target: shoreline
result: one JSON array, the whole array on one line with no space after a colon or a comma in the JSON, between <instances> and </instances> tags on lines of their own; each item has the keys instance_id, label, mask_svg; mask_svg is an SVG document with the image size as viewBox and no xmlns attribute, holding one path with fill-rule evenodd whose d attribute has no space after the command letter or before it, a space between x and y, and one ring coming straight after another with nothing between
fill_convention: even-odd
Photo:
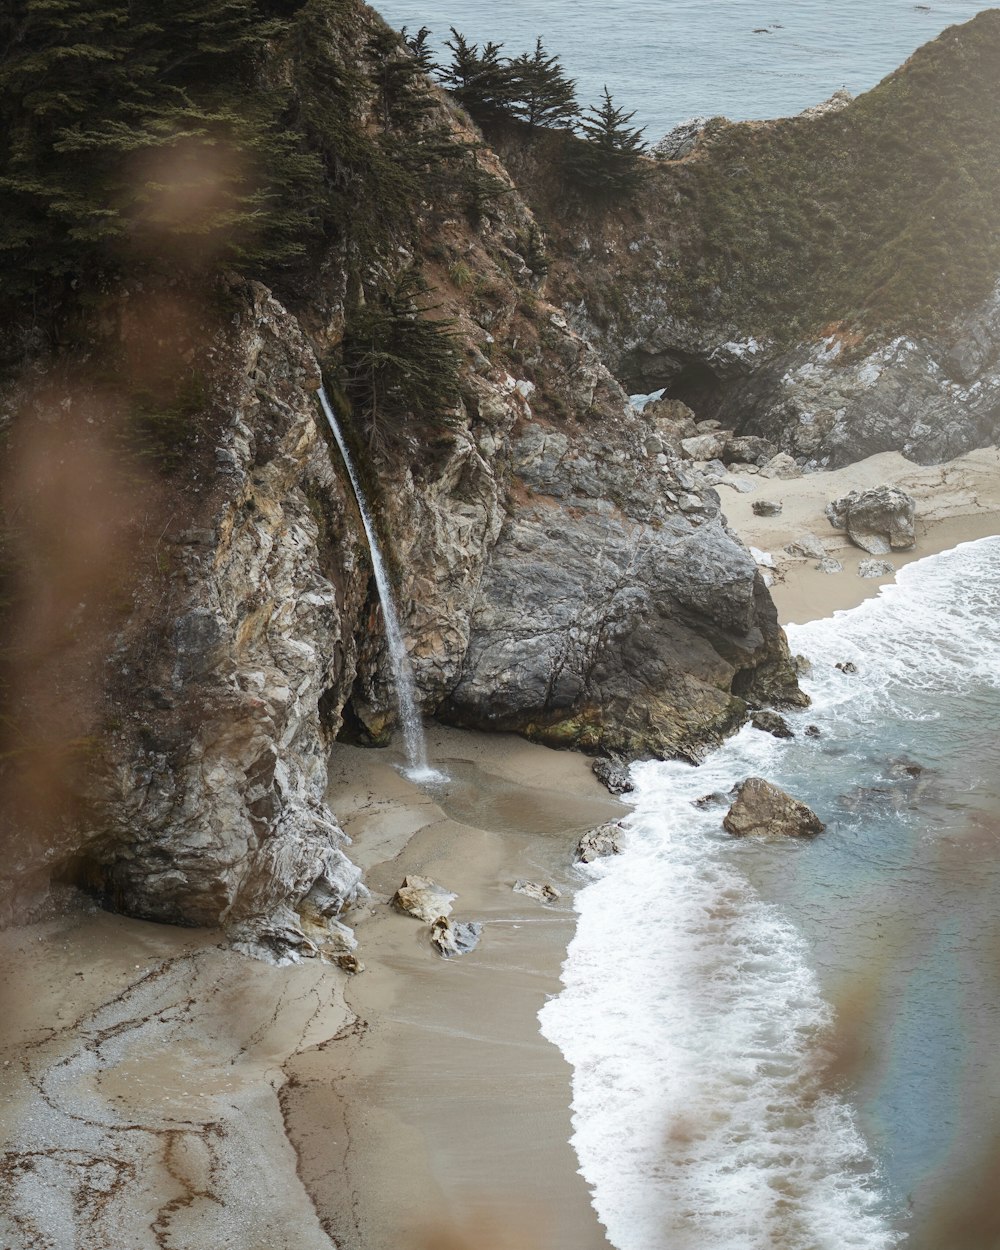
<instances>
[{"instance_id":1,"label":"shoreline","mask_svg":"<svg viewBox=\"0 0 1000 1250\"><path fill-rule=\"evenodd\" d=\"M770 588L782 627L831 616L835 611L853 608L894 580L894 574L869 579L858 576L858 563L872 557L852 544L845 533L833 529L823 512L826 504L850 492L885 485L898 487L914 497L916 542L912 549L874 558L890 560L896 570L916 560L951 549L963 542L1000 534L1000 448L977 449L942 465L918 466L896 452L882 453L834 471L822 471L787 480L746 477L755 489L741 494L726 482L742 476L738 467L717 487L728 526L747 544L771 556L775 567L763 570L773 579ZM828 574L816 569L817 559L788 554L783 548L806 533L820 540L829 555L843 563L843 572ZM781 515L758 518L751 508L757 499L782 503Z\"/></svg>"},{"instance_id":2,"label":"shoreline","mask_svg":"<svg viewBox=\"0 0 1000 1250\"><path fill-rule=\"evenodd\" d=\"M444 786L422 790L400 774L398 753L336 745L330 758L329 804L354 842L348 853L362 868L373 899L350 915L365 970L354 978L319 962L275 969L225 949L218 934L129 920L73 904L61 915L0 934L5 956L0 981L8 1009L1 1024L7 1114L2 1134L11 1176L0 1206L0 1240L17 1250L50 1240L72 1250L122 1242L151 1250L177 1237L184 1245L265 1241L276 1250L385 1250L609 1250L570 1142L570 1067L538 1030L537 1011L560 988L559 973L576 926L572 895L586 881L572 863L578 834L629 811L594 779L588 757L497 735L429 726L430 757L451 776ZM855 569L865 555L825 521L823 506L851 489L900 485L917 500L917 545L889 556L896 567L1000 531L1000 452L989 448L925 469L891 452L842 469L789 480L755 479L752 493L719 486L728 525L745 542L774 557L772 592L782 624L800 623L855 606L893 578L861 579ZM443 961L429 945L427 926L384 905L407 873L426 875L458 894L452 919L483 922L482 944L459 960ZM845 566L830 576L782 548L807 531ZM511 890L516 877L555 884L562 897L546 905ZM78 1214L45 1196L73 1190L83 1179L95 1191L94 1203ZM755 498L782 502L778 518L754 516ZM109 1160L106 1193L93 1182L94 1159Z\"/></svg>"}]
</instances>

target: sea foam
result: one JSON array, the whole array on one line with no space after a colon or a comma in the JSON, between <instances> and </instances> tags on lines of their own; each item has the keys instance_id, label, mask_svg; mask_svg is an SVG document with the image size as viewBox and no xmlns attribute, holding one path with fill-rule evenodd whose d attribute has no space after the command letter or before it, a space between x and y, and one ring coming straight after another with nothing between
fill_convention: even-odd
<instances>
[{"instance_id":1,"label":"sea foam","mask_svg":"<svg viewBox=\"0 0 1000 1250\"><path fill-rule=\"evenodd\" d=\"M834 618L788 629L792 646L812 660L812 708L791 718L799 727L817 720L825 738L783 743L747 727L698 769L677 762L634 765L636 786L625 853L583 868L590 882L577 896L578 925L563 971L564 990L539 1013L543 1032L573 1064L573 1143L599 1215L616 1250L880 1250L902 1241L901 1221L846 1096L826 1089L821 1078L832 1012L823 1000L808 944L780 909L761 900L731 855L732 842L721 830L722 803L696 808L691 800L728 789L750 773L781 780L790 767L801 783L832 737L849 744L899 702L899 690L931 691L1000 680L1000 541L990 539L908 566L880 596ZM849 659L859 670L852 676L834 666Z\"/></svg>"}]
</instances>

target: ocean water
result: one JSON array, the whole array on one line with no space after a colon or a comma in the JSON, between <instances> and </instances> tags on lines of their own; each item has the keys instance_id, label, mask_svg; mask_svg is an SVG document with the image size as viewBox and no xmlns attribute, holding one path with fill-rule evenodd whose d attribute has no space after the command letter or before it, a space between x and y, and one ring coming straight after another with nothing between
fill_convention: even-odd
<instances>
[{"instance_id":1,"label":"ocean water","mask_svg":"<svg viewBox=\"0 0 1000 1250\"><path fill-rule=\"evenodd\" d=\"M586 868L589 884L577 895L578 927L563 970L564 990L541 1010L542 1031L573 1064L574 1144L597 1211L616 1250L879 1250L899 1244L915 1250L950 1250L934 1220L974 1179L1000 1128L1000 742L1000 539L986 539L907 566L879 597L827 620L788 628L791 645L811 661L811 708L788 717L798 736L783 742L747 727L700 767L656 762L634 766L637 785L625 853ZM815 840L733 840L720 827L726 804L691 805L751 774L764 775L812 805L828 826ZM854 676L834 667L847 659L857 664Z\"/></svg>"},{"instance_id":2,"label":"ocean water","mask_svg":"<svg viewBox=\"0 0 1000 1250\"><path fill-rule=\"evenodd\" d=\"M549 51L559 55L567 73L577 81L581 103L595 103L606 84L617 102L636 112L635 124L646 127L646 139L653 142L685 118L722 114L736 120L796 114L846 86L853 94L871 88L919 47L953 23L964 22L989 5L961 0L791 0L500 0L485 6L478 0L381 0L376 6L391 26L432 29L435 49L447 60L443 44L453 26L473 42L500 41L510 56L531 48L540 35Z\"/></svg>"}]
</instances>

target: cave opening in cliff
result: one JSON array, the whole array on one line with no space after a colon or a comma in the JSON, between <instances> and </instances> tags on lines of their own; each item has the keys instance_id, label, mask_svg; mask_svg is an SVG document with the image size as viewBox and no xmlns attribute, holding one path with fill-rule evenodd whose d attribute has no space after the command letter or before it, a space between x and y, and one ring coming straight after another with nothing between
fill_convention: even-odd
<instances>
[{"instance_id":1,"label":"cave opening in cliff","mask_svg":"<svg viewBox=\"0 0 1000 1250\"><path fill-rule=\"evenodd\" d=\"M695 359L682 364L678 372L674 374L664 388L664 397L684 402L694 412L697 419L714 419L722 403L723 397L723 386L719 378L709 365Z\"/></svg>"}]
</instances>

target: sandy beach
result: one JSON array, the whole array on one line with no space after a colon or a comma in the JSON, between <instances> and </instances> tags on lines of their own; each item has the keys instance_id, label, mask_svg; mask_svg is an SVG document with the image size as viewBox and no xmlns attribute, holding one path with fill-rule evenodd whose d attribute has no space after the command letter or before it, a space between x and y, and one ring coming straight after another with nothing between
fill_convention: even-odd
<instances>
[{"instance_id":1,"label":"sandy beach","mask_svg":"<svg viewBox=\"0 0 1000 1250\"><path fill-rule=\"evenodd\" d=\"M537 1010L559 987L559 970L574 929L573 892L584 880L572 857L580 833L628 811L594 780L588 759L515 739L431 727L430 756L450 780L421 790L399 773L397 753L338 745L331 756L330 805L352 839L351 856L363 869L373 898L351 915L365 969L353 978L324 963L274 969L226 950L217 934L146 924L71 905L41 922L1 934L4 1183L0 1200L0 1243L14 1250L51 1246L63 1250L158 1250L209 1244L241 1250L377 1250L475 1246L477 1250L595 1250L607 1246L570 1144L570 1072L559 1052L538 1033ZM856 575L862 553L828 525L823 506L848 491L882 483L899 485L917 499L917 547L890 557L896 566L1000 530L1000 455L989 448L943 466L920 468L891 453L836 471L785 481L756 479L750 494L719 486L727 521L746 543L772 555L775 599L782 622L800 622L855 605L889 579L865 580ZM430 947L428 926L391 910L387 901L408 873L428 876L457 895L452 919L482 922L481 945L460 959L445 961ZM782 549L805 531L817 536L845 568L832 576ZM551 883L562 895L546 905L511 889L518 877ZM781 501L780 517L755 517L755 499Z\"/></svg>"},{"instance_id":2,"label":"sandy beach","mask_svg":"<svg viewBox=\"0 0 1000 1250\"><path fill-rule=\"evenodd\" d=\"M897 452L882 453L835 471L811 474L789 480L742 477L755 488L747 493L739 493L725 481L717 487L728 524L748 545L768 554L775 564L771 591L782 624L799 623L828 616L837 610L853 608L893 579L892 575L869 579L858 576L859 563L872 557L852 544L846 534L833 529L823 512L826 504L851 492L884 485L900 487L916 501L916 545L909 551L897 551L886 557L898 569L915 560L953 548L960 543L1000 533L1000 450L988 448L973 451L945 464L924 467L913 464ZM789 554L784 548L806 533L820 539L829 555L843 564L843 573L828 574L817 569L817 560ZM758 499L780 503L783 511L776 517L757 517L752 506ZM728 480L742 476L733 472Z\"/></svg>"}]
</instances>

